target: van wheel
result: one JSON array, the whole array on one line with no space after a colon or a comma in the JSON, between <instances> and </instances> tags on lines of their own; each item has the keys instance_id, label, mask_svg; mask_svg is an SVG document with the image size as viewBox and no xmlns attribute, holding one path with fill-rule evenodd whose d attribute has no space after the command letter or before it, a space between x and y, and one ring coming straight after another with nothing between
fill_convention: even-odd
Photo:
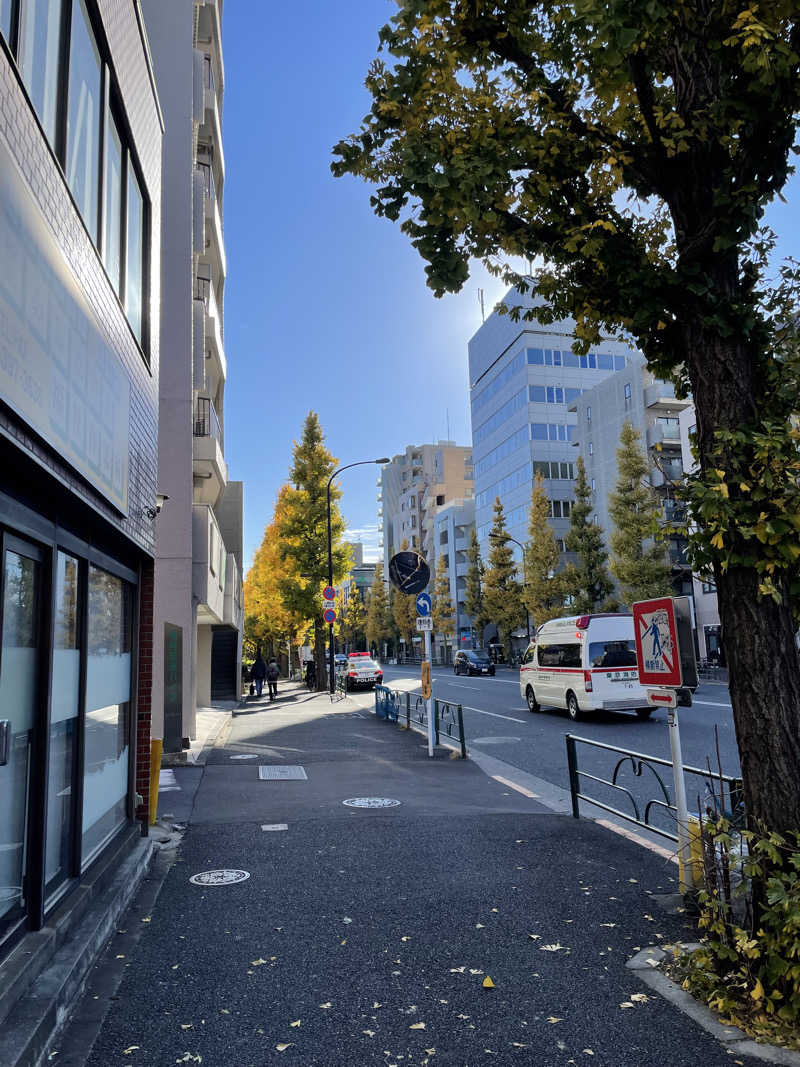
<instances>
[{"instance_id":1,"label":"van wheel","mask_svg":"<svg viewBox=\"0 0 800 1067\"><path fill-rule=\"evenodd\" d=\"M652 707L646 707L642 708L637 708L636 713L637 717L641 720L645 720L649 719L652 713L653 709Z\"/></svg>"},{"instance_id":2,"label":"van wheel","mask_svg":"<svg viewBox=\"0 0 800 1067\"><path fill-rule=\"evenodd\" d=\"M540 711L540 706L536 700L534 691L532 687L528 686L526 690L526 699L529 711L532 713L536 713Z\"/></svg>"},{"instance_id":3,"label":"van wheel","mask_svg":"<svg viewBox=\"0 0 800 1067\"><path fill-rule=\"evenodd\" d=\"M576 697L574 693L569 692L567 696L567 711L569 716L572 721L578 721L583 717Z\"/></svg>"}]
</instances>

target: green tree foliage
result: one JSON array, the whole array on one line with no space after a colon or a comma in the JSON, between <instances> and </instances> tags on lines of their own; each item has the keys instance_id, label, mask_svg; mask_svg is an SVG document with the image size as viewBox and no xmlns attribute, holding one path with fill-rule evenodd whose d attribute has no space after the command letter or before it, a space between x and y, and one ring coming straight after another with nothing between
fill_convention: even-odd
<instances>
[{"instance_id":1,"label":"green tree foliage","mask_svg":"<svg viewBox=\"0 0 800 1067\"><path fill-rule=\"evenodd\" d=\"M665 544L658 536L660 524L660 508L658 500L648 481L649 469L639 445L640 434L627 420L623 426L617 451L618 477L615 490L609 497L609 509L614 528L610 538L612 552L611 569L620 586L622 597L629 606L638 601L672 594L670 567L666 560Z\"/></svg>"},{"instance_id":2,"label":"green tree foliage","mask_svg":"<svg viewBox=\"0 0 800 1067\"><path fill-rule=\"evenodd\" d=\"M473 628L476 634L479 647L483 642L483 631L487 621L484 611L483 601L482 584L484 569L480 554L480 548L475 527L471 526L470 545L467 550L468 568L465 581L465 588L464 609L471 618Z\"/></svg>"},{"instance_id":3,"label":"green tree foliage","mask_svg":"<svg viewBox=\"0 0 800 1067\"><path fill-rule=\"evenodd\" d=\"M396 598L398 594L394 587L390 585L389 589L387 610L386 617L386 626L389 631L389 639L392 643L394 653L396 654L399 650L399 642L401 633L397 623L396 608Z\"/></svg>"},{"instance_id":4,"label":"green tree foliage","mask_svg":"<svg viewBox=\"0 0 800 1067\"><path fill-rule=\"evenodd\" d=\"M794 265L773 270L774 235L763 227L763 212L787 182L800 112L800 7L789 0L607 2L601 0L500 0L490 3L455 0L401 2L379 40L392 59L371 64L366 84L373 101L359 132L335 146L334 174L358 174L374 185L372 204L376 214L398 221L427 264L428 285L438 294L462 289L473 256L525 292L531 281L506 266L518 257L544 264L534 283L543 306L521 313L545 323L573 316L582 350L605 335L632 337L656 375L693 394L697 415L697 472L689 481L695 565L715 573L748 811L776 830L800 826L800 723L800 658L794 639L800 587L800 434L792 424L800 393L800 351L797 314L800 274Z\"/></svg>"},{"instance_id":5,"label":"green tree foliage","mask_svg":"<svg viewBox=\"0 0 800 1067\"><path fill-rule=\"evenodd\" d=\"M348 600L343 614L342 637L347 644L347 651L363 651L367 613L360 593L356 584L352 582L349 592Z\"/></svg>"},{"instance_id":6,"label":"green tree foliage","mask_svg":"<svg viewBox=\"0 0 800 1067\"><path fill-rule=\"evenodd\" d=\"M577 614L588 614L605 607L614 585L606 566L608 555L605 546L602 527L591 521L592 497L583 458L577 457L577 475L574 490L574 499L570 514L570 527L565 540L565 548L577 555L577 563L568 565L564 570L562 580L565 595L570 597L572 609Z\"/></svg>"},{"instance_id":7,"label":"green tree foliage","mask_svg":"<svg viewBox=\"0 0 800 1067\"><path fill-rule=\"evenodd\" d=\"M433 623L434 631L444 638L454 636L456 632L456 620L455 611L450 594L449 572L445 562L445 556L441 551L437 559L433 596Z\"/></svg>"},{"instance_id":8,"label":"green tree foliage","mask_svg":"<svg viewBox=\"0 0 800 1067\"><path fill-rule=\"evenodd\" d=\"M407 654L413 651L413 637L416 631L416 600L415 596L405 594L393 589L392 611L395 624L399 637L405 640ZM406 538L401 545L400 551L406 551L408 547L408 542Z\"/></svg>"},{"instance_id":9,"label":"green tree foliage","mask_svg":"<svg viewBox=\"0 0 800 1067\"><path fill-rule=\"evenodd\" d=\"M382 643L392 637L391 628L388 622L389 608L389 600L384 579L382 561L376 564L368 602L365 630L367 641L370 648L374 647L381 651Z\"/></svg>"},{"instance_id":10,"label":"green tree foliage","mask_svg":"<svg viewBox=\"0 0 800 1067\"><path fill-rule=\"evenodd\" d=\"M336 468L336 460L326 448L317 415L312 410L305 419L302 437L293 447L293 464L290 471L290 485L286 490L285 507L277 526L279 554L286 570L278 584L284 604L292 614L313 622L317 683L320 690L327 689L327 675L325 659L325 634L320 605L321 593L328 580L327 539L327 482ZM338 507L341 491L334 483L331 488L331 519L334 583L340 583L348 572L350 565L349 551L341 541L344 530L344 522Z\"/></svg>"},{"instance_id":11,"label":"green tree foliage","mask_svg":"<svg viewBox=\"0 0 800 1067\"><path fill-rule=\"evenodd\" d=\"M483 604L486 617L497 625L500 642L503 646L504 653L508 658L511 648L511 634L518 625L523 614L521 598L521 584L516 578L516 564L508 541L503 507L498 497L494 505L493 525L489 535L490 545L487 564L483 582Z\"/></svg>"},{"instance_id":12,"label":"green tree foliage","mask_svg":"<svg viewBox=\"0 0 800 1067\"><path fill-rule=\"evenodd\" d=\"M543 483L542 474L536 474L529 512L528 543L524 553L525 585L523 592L523 601L528 610L534 630L549 619L561 616L564 611L564 595L561 575L557 571L560 558L555 536L549 521L550 505Z\"/></svg>"}]
</instances>

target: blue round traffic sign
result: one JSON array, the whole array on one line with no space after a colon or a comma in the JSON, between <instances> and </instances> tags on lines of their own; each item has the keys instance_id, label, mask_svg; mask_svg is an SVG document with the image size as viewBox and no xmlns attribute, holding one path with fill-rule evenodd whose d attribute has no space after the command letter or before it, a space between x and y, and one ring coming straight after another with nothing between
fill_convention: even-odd
<instances>
[{"instance_id":1,"label":"blue round traffic sign","mask_svg":"<svg viewBox=\"0 0 800 1067\"><path fill-rule=\"evenodd\" d=\"M418 594L416 598L416 606L417 616L426 617L430 616L432 608L432 603L430 595L424 592Z\"/></svg>"},{"instance_id":2,"label":"blue round traffic sign","mask_svg":"<svg viewBox=\"0 0 800 1067\"><path fill-rule=\"evenodd\" d=\"M331 624L335 622L336 618L336 611L332 608L327 608L323 613L323 618L326 623Z\"/></svg>"}]
</instances>

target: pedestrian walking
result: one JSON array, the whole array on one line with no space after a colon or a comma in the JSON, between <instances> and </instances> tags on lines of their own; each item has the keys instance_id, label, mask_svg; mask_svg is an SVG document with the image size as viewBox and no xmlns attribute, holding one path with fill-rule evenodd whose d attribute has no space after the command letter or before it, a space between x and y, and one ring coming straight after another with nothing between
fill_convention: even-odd
<instances>
[{"instance_id":1,"label":"pedestrian walking","mask_svg":"<svg viewBox=\"0 0 800 1067\"><path fill-rule=\"evenodd\" d=\"M267 671L266 676L268 684L270 701L275 700L277 696L277 684L279 676L279 669L276 659L272 657L267 667Z\"/></svg>"},{"instance_id":2,"label":"pedestrian walking","mask_svg":"<svg viewBox=\"0 0 800 1067\"><path fill-rule=\"evenodd\" d=\"M259 647L257 650L256 658L251 671L251 677L256 686L257 696L261 698L264 680L267 676L267 666L263 658Z\"/></svg>"}]
</instances>

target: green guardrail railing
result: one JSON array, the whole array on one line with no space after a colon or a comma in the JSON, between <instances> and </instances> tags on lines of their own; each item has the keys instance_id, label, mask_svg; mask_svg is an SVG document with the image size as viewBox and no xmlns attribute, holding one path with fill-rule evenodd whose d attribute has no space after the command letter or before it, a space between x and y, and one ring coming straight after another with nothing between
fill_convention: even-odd
<instances>
[{"instance_id":1,"label":"green guardrail railing","mask_svg":"<svg viewBox=\"0 0 800 1067\"><path fill-rule=\"evenodd\" d=\"M427 732L428 724L427 701L420 696L414 696L412 701L412 694L382 686L375 685L375 713L378 718L399 723L409 730L413 725ZM462 759L467 757L462 705L434 699L434 724L436 744L439 744L441 734L458 744Z\"/></svg>"}]
</instances>

